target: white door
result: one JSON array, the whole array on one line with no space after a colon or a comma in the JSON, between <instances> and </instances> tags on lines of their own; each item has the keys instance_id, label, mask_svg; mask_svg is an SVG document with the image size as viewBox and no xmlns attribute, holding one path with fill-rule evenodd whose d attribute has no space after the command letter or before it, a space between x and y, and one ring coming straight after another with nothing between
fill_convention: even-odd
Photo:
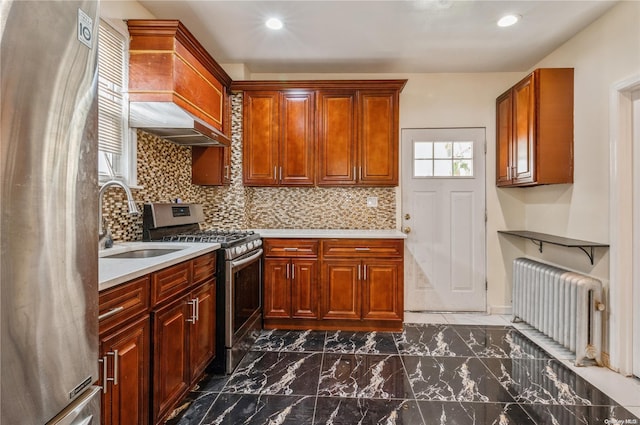
<instances>
[{"instance_id":1,"label":"white door","mask_svg":"<svg viewBox=\"0 0 640 425\"><path fill-rule=\"evenodd\" d=\"M402 216L403 230L409 234L405 245L405 309L411 311L486 311L485 282L485 128L451 128L447 129L402 129Z\"/></svg>"},{"instance_id":2,"label":"white door","mask_svg":"<svg viewBox=\"0 0 640 425\"><path fill-rule=\"evenodd\" d=\"M633 227L634 231L633 240L633 254L636 258L640 253L640 159L640 90L637 90L632 93L633 109L633 127L634 177L634 197L633 214L634 218ZM633 308L633 374L640 378L640 308ZM640 306L640 262L634 260L633 281L633 306Z\"/></svg>"}]
</instances>

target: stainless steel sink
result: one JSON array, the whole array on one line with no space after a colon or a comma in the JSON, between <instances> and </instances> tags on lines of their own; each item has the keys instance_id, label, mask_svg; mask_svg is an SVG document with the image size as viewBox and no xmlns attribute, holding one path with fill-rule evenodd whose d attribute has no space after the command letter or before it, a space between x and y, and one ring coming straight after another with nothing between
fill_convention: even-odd
<instances>
[{"instance_id":1,"label":"stainless steel sink","mask_svg":"<svg viewBox=\"0 0 640 425\"><path fill-rule=\"evenodd\" d=\"M100 258L123 259L135 259L156 257L173 253L179 251L184 248L171 249L161 248L144 248L142 249L137 249L124 252L117 253L109 255L104 255Z\"/></svg>"}]
</instances>

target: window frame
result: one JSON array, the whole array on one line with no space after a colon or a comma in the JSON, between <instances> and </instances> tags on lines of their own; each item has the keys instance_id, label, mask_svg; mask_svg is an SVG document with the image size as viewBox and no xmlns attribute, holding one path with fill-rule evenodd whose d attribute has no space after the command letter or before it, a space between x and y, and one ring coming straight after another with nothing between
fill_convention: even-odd
<instances>
[{"instance_id":1,"label":"window frame","mask_svg":"<svg viewBox=\"0 0 640 425\"><path fill-rule=\"evenodd\" d=\"M470 179L475 178L475 163L476 159L474 142L470 140L412 140L412 159L411 163L412 171L412 178L417 179ZM451 163L453 174L453 165L456 160L466 160L472 162L472 171L471 175L416 175L416 160L424 161L428 161L432 164L431 169L434 174L436 161L443 161L445 160ZM471 158L456 158L454 154L454 145L457 143L471 143ZM445 158L437 157L435 151L435 143L452 143L452 154L450 158ZM416 158L416 143L430 143L432 151L430 158Z\"/></svg>"},{"instance_id":2,"label":"window frame","mask_svg":"<svg viewBox=\"0 0 640 425\"><path fill-rule=\"evenodd\" d=\"M98 166L98 174L99 182L102 183L114 179L122 181L131 187L137 185L137 137L135 129L129 127L129 104L128 85L129 63L129 36L126 24L123 20L100 17L100 26L106 25L111 30L121 36L124 43L123 59L122 104L122 124L122 137L121 152L119 155L103 151L99 149ZM111 162L111 170L106 166L101 166L107 162ZM108 161L101 159L102 154L110 160ZM100 46L100 39L98 39L98 46ZM100 133L98 130L98 136L100 139Z\"/></svg>"}]
</instances>

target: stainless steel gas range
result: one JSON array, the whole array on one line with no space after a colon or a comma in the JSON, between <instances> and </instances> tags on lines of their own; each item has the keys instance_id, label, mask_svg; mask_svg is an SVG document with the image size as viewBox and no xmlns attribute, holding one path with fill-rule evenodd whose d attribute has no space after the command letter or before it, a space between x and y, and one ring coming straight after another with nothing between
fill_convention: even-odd
<instances>
[{"instance_id":1,"label":"stainless steel gas range","mask_svg":"<svg viewBox=\"0 0 640 425\"><path fill-rule=\"evenodd\" d=\"M218 252L217 260L216 307L216 357L212 363L214 372L231 373L249 349L262 326L262 241L259 234L249 231L225 230L202 230L201 225L205 220L202 206L198 204L153 203L144 205L143 226L143 240L147 241L220 243L222 248Z\"/></svg>"}]
</instances>

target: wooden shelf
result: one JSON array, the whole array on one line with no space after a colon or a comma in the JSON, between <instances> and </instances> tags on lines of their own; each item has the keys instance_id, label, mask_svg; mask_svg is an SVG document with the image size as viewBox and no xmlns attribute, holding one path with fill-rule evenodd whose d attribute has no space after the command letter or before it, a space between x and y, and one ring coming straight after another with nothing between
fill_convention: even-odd
<instances>
[{"instance_id":1,"label":"wooden shelf","mask_svg":"<svg viewBox=\"0 0 640 425\"><path fill-rule=\"evenodd\" d=\"M594 264L594 249L600 247L608 248L609 244L603 244L594 242L586 241L563 237L543 233L521 230L515 230L511 231L507 230L499 230L498 233L515 236L518 237L528 239L537 244L539 248L539 252L542 252L543 248L543 243L547 243L555 245L573 248L577 248L583 251L589 258L592 265Z\"/></svg>"}]
</instances>

